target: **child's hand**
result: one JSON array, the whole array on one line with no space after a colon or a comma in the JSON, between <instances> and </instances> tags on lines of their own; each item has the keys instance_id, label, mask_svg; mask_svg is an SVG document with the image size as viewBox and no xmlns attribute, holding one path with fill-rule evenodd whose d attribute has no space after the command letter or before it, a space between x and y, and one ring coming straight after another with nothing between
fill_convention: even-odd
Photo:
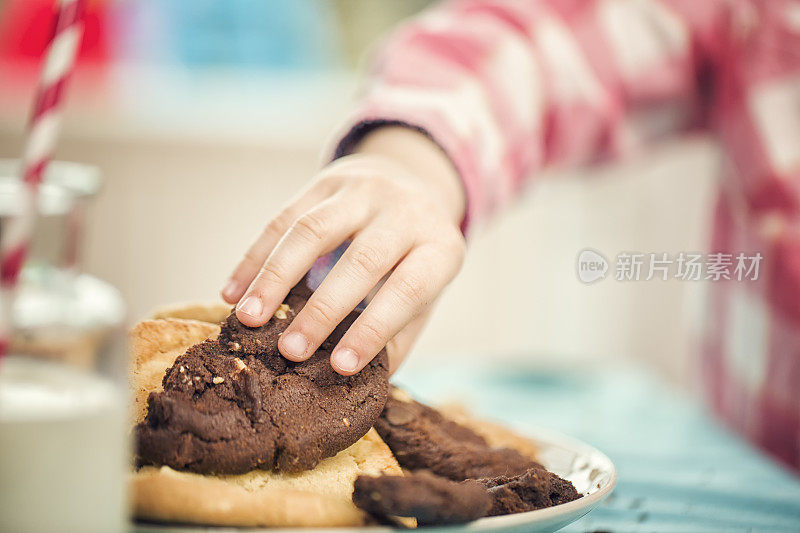
<instances>
[{"instance_id":1,"label":"child's hand","mask_svg":"<svg viewBox=\"0 0 800 533\"><path fill-rule=\"evenodd\" d=\"M333 351L331 364L341 375L355 374L387 345L393 371L410 348L421 329L432 303L460 268L464 254L464 241L458 225L463 215L463 194L457 175L444 154L426 136L406 128L394 127L377 130L361 142L356 154L338 160L321 171L317 179L272 220L242 259L222 293L226 302L237 303L237 318L247 326L261 326L271 317L292 286L300 280L316 260L348 239L353 242L279 340L279 349L285 357L296 362L308 358L349 312L353 310L388 273L388 278Z\"/></svg>"}]
</instances>

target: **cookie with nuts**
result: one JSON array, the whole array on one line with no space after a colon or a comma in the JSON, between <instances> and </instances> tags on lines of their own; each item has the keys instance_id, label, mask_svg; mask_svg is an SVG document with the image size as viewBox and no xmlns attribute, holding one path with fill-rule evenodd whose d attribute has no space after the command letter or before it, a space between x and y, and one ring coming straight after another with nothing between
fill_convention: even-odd
<instances>
[{"instance_id":1,"label":"cookie with nuts","mask_svg":"<svg viewBox=\"0 0 800 533\"><path fill-rule=\"evenodd\" d=\"M240 323L233 312L223 323L219 337L194 345L176 359L163 378L163 391L150 394L146 418L134 429L139 464L166 465L176 469L208 474L237 474L257 469L296 472L313 468L320 461L352 445L368 431L382 411L388 394L388 361L384 350L355 376L341 376L329 366L330 351L358 314L352 312L309 360L297 363L286 360L277 350L278 338L306 302L311 293L302 282L291 291L274 317L262 327L250 328Z\"/></svg>"}]
</instances>

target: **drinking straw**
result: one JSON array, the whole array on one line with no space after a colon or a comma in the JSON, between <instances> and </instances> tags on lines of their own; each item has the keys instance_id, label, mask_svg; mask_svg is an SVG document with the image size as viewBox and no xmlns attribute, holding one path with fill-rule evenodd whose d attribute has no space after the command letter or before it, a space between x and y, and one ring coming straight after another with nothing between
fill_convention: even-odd
<instances>
[{"instance_id":1,"label":"drinking straw","mask_svg":"<svg viewBox=\"0 0 800 533\"><path fill-rule=\"evenodd\" d=\"M48 44L34 99L21 166L22 183L26 191L23 209L9 218L3 229L0 252L0 287L6 324L0 324L4 331L0 331L0 355L7 352L9 341L9 329L11 318L11 297L27 255L36 214L38 187L52 158L56 146L63 109L64 95L68 81L74 69L75 59L84 28L83 20L85 0L57 0L54 29Z\"/></svg>"}]
</instances>

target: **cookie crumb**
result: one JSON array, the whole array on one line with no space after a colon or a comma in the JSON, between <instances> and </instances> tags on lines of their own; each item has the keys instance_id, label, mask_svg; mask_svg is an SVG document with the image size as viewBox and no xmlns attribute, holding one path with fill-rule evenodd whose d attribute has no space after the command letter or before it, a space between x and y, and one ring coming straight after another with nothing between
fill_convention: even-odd
<instances>
[{"instance_id":1,"label":"cookie crumb","mask_svg":"<svg viewBox=\"0 0 800 533\"><path fill-rule=\"evenodd\" d=\"M282 303L273 315L274 318L279 319L285 319L289 316L287 313L291 311L290 307L286 304Z\"/></svg>"},{"instance_id":2,"label":"cookie crumb","mask_svg":"<svg viewBox=\"0 0 800 533\"><path fill-rule=\"evenodd\" d=\"M212 382L215 384L220 384L224 382L224 378L220 376L215 376L214 378L213 376Z\"/></svg>"}]
</instances>

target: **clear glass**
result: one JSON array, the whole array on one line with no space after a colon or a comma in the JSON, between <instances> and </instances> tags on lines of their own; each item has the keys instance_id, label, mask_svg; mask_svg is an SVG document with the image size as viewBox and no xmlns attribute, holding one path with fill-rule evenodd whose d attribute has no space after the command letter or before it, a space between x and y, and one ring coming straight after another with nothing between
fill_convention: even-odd
<instances>
[{"instance_id":1,"label":"clear glass","mask_svg":"<svg viewBox=\"0 0 800 533\"><path fill-rule=\"evenodd\" d=\"M63 163L51 164L38 196L35 228L28 259L15 290L2 292L2 322L11 339L9 352L0 359L0 531L124 531L127 527L125 481L128 460L125 357L119 339L125 310L119 292L107 283L81 272L80 249L86 204L99 185L99 174L93 167ZM8 238L8 226L27 204L26 190L15 178L17 163L0 160L0 239Z\"/></svg>"}]
</instances>

